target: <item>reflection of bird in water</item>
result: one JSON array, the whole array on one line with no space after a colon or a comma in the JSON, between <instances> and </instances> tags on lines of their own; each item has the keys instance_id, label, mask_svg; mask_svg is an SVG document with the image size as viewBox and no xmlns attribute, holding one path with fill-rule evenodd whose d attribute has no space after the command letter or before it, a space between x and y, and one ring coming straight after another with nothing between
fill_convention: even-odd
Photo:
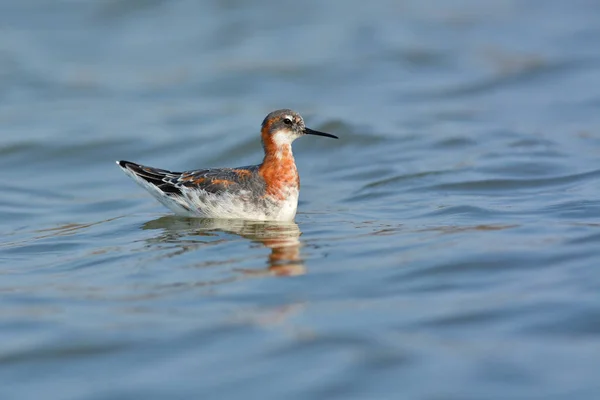
<instances>
[{"instance_id":1,"label":"reflection of bird in water","mask_svg":"<svg viewBox=\"0 0 600 400\"><path fill-rule=\"evenodd\" d=\"M153 241L175 244L180 248L176 254L181 254L194 249L202 245L195 242L184 241L183 237L194 236L214 236L216 232L222 232L231 233L263 245L272 250L267 260L268 268L264 270L239 270L244 273L251 275L266 275L289 276L304 274L305 268L300 257L300 242L299 238L301 234L297 224L293 222L261 222L229 219L203 219L166 216L148 222L143 225L143 229L162 229L162 234Z\"/></svg>"}]
</instances>

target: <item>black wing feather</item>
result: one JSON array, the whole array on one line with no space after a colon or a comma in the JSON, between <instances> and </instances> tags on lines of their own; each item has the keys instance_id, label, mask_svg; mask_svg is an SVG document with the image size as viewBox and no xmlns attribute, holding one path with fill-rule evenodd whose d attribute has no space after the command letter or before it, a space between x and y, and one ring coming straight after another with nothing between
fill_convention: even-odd
<instances>
[{"instance_id":1,"label":"black wing feather","mask_svg":"<svg viewBox=\"0 0 600 400\"><path fill-rule=\"evenodd\" d=\"M176 176L181 174L175 172L171 172L166 170L142 166L138 164L126 161L119 161L118 164L123 168L131 171L141 178L154 185L164 192L170 194L174 194L181 195L182 193L180 189L167 180L171 176Z\"/></svg>"},{"instance_id":2,"label":"black wing feather","mask_svg":"<svg viewBox=\"0 0 600 400\"><path fill-rule=\"evenodd\" d=\"M141 178L154 185L167 194L171 194L182 195L181 187L198 188L210 193L218 193L228 190L233 190L237 187L243 186L247 186L249 183L248 177L257 171L258 166L243 167L232 169L228 168L208 169L183 172L172 172L167 170L149 167L126 161L119 161L118 163L122 168L127 169L134 173Z\"/></svg>"}]
</instances>

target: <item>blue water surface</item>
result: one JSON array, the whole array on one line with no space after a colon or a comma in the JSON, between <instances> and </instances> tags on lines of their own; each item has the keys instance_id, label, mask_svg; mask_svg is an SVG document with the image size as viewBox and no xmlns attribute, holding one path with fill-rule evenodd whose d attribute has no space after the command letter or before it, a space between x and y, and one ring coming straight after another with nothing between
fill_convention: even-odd
<instances>
[{"instance_id":1,"label":"blue water surface","mask_svg":"<svg viewBox=\"0 0 600 400\"><path fill-rule=\"evenodd\" d=\"M0 399L239 399L600 399L600 64L600 2L589 0L506 0L308 1L7 0L0 2L0 380ZM172 170L260 163L259 124L268 112L285 106L299 111L311 128L337 134L339 141L307 136L295 142L294 149L302 181L299 210L294 224L184 219L173 216L115 167L114 160L125 159Z\"/></svg>"}]
</instances>

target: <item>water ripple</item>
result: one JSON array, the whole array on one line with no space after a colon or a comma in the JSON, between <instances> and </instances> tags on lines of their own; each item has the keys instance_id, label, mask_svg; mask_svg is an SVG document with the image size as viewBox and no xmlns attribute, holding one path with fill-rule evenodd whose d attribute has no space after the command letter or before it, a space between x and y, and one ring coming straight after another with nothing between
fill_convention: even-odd
<instances>
[{"instance_id":1,"label":"water ripple","mask_svg":"<svg viewBox=\"0 0 600 400\"><path fill-rule=\"evenodd\" d=\"M225 0L210 2L149 0L59 1L0 1L0 137L0 213L2 239L0 243L0 381L1 399L283 398L292 400L401 397L431 399L597 399L600 362L599 293L600 226L599 105L598 3L590 1L369 1L342 0L293 2ZM258 122L271 110L287 106L300 111L310 127L339 135L338 141L303 138L294 143L294 152L303 183L295 224L176 218L113 165L120 158L171 169L252 164L262 159Z\"/></svg>"},{"instance_id":2,"label":"water ripple","mask_svg":"<svg viewBox=\"0 0 600 400\"><path fill-rule=\"evenodd\" d=\"M491 179L461 182L438 184L422 188L410 189L414 191L429 190L461 191L468 192L505 192L508 190L518 190L523 191L560 186L570 186L592 178L596 178L600 176L600 170L593 170L593 171L549 178L529 179Z\"/></svg>"}]
</instances>

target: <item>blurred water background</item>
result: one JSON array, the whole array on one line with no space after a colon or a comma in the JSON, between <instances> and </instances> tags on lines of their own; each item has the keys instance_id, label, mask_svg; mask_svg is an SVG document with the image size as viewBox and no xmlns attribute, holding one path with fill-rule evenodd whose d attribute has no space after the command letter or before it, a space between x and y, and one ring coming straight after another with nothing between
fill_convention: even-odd
<instances>
[{"instance_id":1,"label":"blurred water background","mask_svg":"<svg viewBox=\"0 0 600 400\"><path fill-rule=\"evenodd\" d=\"M210 399L257 398L290 399L599 399L600 390L600 2L593 0L373 0L369 1L2 0L0 8L0 399ZM303 184L296 224L259 224L174 218L113 164L121 158L172 170L253 164L262 159L258 128L268 111L286 107L298 110L312 128L340 135L340 141L309 137L296 141L294 149Z\"/></svg>"}]
</instances>

